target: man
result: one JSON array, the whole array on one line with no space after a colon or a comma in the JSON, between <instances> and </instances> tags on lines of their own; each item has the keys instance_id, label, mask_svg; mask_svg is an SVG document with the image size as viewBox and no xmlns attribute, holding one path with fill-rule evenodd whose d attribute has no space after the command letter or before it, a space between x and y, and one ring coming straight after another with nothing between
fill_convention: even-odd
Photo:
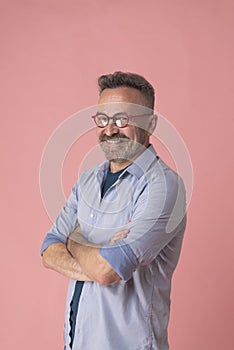
<instances>
[{"instance_id":1,"label":"man","mask_svg":"<svg viewBox=\"0 0 234 350\"><path fill-rule=\"evenodd\" d=\"M159 158L148 139L156 127L156 117L154 113L154 89L143 77L136 74L116 72L99 78L100 93L97 113L93 116L99 141L107 160L82 174L55 223L44 240L41 251L44 265L70 278L67 300L65 326L65 349L86 350L165 350L169 349L167 334L169 316L171 279L179 257L186 223L185 208L185 194L182 179Z\"/></svg>"}]
</instances>

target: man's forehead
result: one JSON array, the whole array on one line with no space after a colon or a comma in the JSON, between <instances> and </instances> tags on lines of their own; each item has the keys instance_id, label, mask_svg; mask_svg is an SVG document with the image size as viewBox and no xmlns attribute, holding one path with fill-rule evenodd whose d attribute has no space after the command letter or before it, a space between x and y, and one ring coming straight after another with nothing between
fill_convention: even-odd
<instances>
[{"instance_id":1,"label":"man's forehead","mask_svg":"<svg viewBox=\"0 0 234 350\"><path fill-rule=\"evenodd\" d=\"M125 102L111 102L107 103L98 103L97 110L98 108L98 112L101 112L106 114L111 115L118 113L123 112L134 115L141 114L148 114L152 112L153 111L149 108L145 106L138 104L131 103Z\"/></svg>"}]
</instances>

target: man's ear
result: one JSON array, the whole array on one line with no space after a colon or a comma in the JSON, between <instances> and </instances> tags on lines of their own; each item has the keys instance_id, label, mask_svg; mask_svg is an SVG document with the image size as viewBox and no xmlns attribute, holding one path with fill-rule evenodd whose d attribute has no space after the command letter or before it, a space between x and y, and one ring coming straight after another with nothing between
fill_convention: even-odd
<instances>
[{"instance_id":1,"label":"man's ear","mask_svg":"<svg viewBox=\"0 0 234 350\"><path fill-rule=\"evenodd\" d=\"M155 114L151 116L150 119L149 125L148 132L150 135L154 132L155 129L157 124L158 116Z\"/></svg>"}]
</instances>

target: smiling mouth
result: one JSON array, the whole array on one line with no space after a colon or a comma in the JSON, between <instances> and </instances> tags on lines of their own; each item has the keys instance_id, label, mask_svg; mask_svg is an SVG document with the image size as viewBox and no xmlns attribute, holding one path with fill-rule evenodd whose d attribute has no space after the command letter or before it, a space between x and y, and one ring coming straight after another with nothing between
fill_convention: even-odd
<instances>
[{"instance_id":1,"label":"smiling mouth","mask_svg":"<svg viewBox=\"0 0 234 350\"><path fill-rule=\"evenodd\" d=\"M116 146L120 145L119 146L127 143L128 141L129 143L129 139L123 139L119 138L121 139L111 139L102 141L102 143L107 145L110 146Z\"/></svg>"},{"instance_id":2,"label":"smiling mouth","mask_svg":"<svg viewBox=\"0 0 234 350\"><path fill-rule=\"evenodd\" d=\"M111 144L116 144L122 142L124 142L120 139L116 140L109 140L103 141Z\"/></svg>"},{"instance_id":3,"label":"smiling mouth","mask_svg":"<svg viewBox=\"0 0 234 350\"><path fill-rule=\"evenodd\" d=\"M114 143L125 142L129 141L129 138L125 137L117 137L119 138L115 137L116 138L112 137L114 138L104 138L100 140L101 142Z\"/></svg>"}]
</instances>

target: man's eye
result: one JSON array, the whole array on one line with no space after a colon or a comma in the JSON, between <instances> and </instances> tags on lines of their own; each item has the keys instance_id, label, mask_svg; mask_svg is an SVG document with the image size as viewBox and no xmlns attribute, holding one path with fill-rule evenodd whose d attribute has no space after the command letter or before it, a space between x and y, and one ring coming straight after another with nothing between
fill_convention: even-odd
<instances>
[{"instance_id":1,"label":"man's eye","mask_svg":"<svg viewBox=\"0 0 234 350\"><path fill-rule=\"evenodd\" d=\"M120 119L121 122L126 122L127 121L127 117L126 116L122 116L119 118L117 119Z\"/></svg>"},{"instance_id":2,"label":"man's eye","mask_svg":"<svg viewBox=\"0 0 234 350\"><path fill-rule=\"evenodd\" d=\"M118 126L122 126L126 124L128 120L128 118L124 115L122 116L118 116L116 120L116 125Z\"/></svg>"},{"instance_id":3,"label":"man's eye","mask_svg":"<svg viewBox=\"0 0 234 350\"><path fill-rule=\"evenodd\" d=\"M97 120L98 118L98 123L103 124L103 125L107 123L107 118L104 116L98 116Z\"/></svg>"}]
</instances>

